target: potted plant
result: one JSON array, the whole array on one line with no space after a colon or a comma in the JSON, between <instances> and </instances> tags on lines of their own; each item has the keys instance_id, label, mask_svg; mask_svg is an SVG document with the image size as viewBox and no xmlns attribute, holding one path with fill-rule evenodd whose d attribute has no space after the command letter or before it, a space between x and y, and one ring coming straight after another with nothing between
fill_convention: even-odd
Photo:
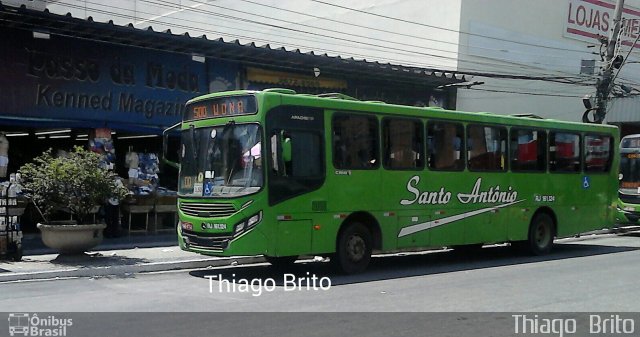
<instances>
[{"instance_id":1,"label":"potted plant","mask_svg":"<svg viewBox=\"0 0 640 337\"><path fill-rule=\"evenodd\" d=\"M126 188L116 183L117 176L112 172L101 167L99 155L77 146L65 156L53 157L51 148L18 170L22 178L22 184L36 206L40 211L45 222L37 225L41 231L44 244L51 248L57 249L60 253L67 254L81 253L99 244L103 237L102 231L107 226L103 223L92 223L96 208L110 198L123 199L128 192ZM66 222L51 221L53 214L62 210L70 213L75 220Z\"/></svg>"}]
</instances>

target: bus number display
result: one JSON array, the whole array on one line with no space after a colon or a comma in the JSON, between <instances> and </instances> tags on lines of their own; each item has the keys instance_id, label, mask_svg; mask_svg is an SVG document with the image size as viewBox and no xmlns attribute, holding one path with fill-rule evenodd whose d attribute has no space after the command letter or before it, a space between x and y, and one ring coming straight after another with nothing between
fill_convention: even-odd
<instances>
[{"instance_id":1,"label":"bus number display","mask_svg":"<svg viewBox=\"0 0 640 337\"><path fill-rule=\"evenodd\" d=\"M200 101L189 105L186 110L184 120L225 117L243 115L255 114L257 111L257 103L254 96L234 96L232 97L225 97L208 100Z\"/></svg>"}]
</instances>

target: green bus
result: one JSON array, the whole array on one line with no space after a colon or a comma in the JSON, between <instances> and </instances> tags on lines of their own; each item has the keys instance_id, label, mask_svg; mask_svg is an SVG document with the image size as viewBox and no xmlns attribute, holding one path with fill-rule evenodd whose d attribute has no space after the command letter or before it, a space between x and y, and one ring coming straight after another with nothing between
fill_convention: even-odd
<instances>
[{"instance_id":1,"label":"green bus","mask_svg":"<svg viewBox=\"0 0 640 337\"><path fill-rule=\"evenodd\" d=\"M640 134L634 134L623 137L620 143L620 175L618 215L616 219L618 224L623 225L637 225L640 221Z\"/></svg>"},{"instance_id":2,"label":"green bus","mask_svg":"<svg viewBox=\"0 0 640 337\"><path fill-rule=\"evenodd\" d=\"M509 116L387 104L382 102L360 101L342 94L307 95L286 89L269 89L261 91L234 91L209 94L188 101L182 123L173 127L180 130L178 201L179 222L177 228L180 247L184 250L215 256L262 255L273 264L291 264L301 255L327 256L345 273L363 272L374 253L449 247L458 248L480 247L484 244L512 242L537 254L549 253L554 239L612 226L615 220L618 176L618 152L619 133L617 127L540 119L533 116Z\"/></svg>"}]
</instances>

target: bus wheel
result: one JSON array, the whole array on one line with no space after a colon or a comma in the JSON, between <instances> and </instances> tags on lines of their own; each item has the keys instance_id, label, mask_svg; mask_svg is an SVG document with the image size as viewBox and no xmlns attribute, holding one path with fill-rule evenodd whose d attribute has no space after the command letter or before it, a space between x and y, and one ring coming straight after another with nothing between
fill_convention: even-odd
<instances>
[{"instance_id":1,"label":"bus wheel","mask_svg":"<svg viewBox=\"0 0 640 337\"><path fill-rule=\"evenodd\" d=\"M552 250L554 235L554 221L547 213L538 213L533 219L530 225L528 237L528 248L531 253L535 255L543 255L548 253Z\"/></svg>"},{"instance_id":2,"label":"bus wheel","mask_svg":"<svg viewBox=\"0 0 640 337\"><path fill-rule=\"evenodd\" d=\"M334 262L339 269L348 274L358 273L364 271L368 265L371 259L373 238L369 230L362 223L351 223L341 233L338 239L337 248Z\"/></svg>"},{"instance_id":3,"label":"bus wheel","mask_svg":"<svg viewBox=\"0 0 640 337\"><path fill-rule=\"evenodd\" d=\"M290 266L294 264L294 263L298 258L297 254L296 256L286 256L278 257L268 256L264 256L264 257L268 263L277 268L285 268Z\"/></svg>"}]
</instances>

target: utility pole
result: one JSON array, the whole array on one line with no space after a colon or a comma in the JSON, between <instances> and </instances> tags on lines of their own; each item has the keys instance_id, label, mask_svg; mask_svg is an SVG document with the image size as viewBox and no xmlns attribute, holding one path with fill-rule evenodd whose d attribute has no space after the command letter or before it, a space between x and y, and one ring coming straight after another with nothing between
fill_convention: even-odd
<instances>
[{"instance_id":1,"label":"utility pole","mask_svg":"<svg viewBox=\"0 0 640 337\"><path fill-rule=\"evenodd\" d=\"M617 0L614 12L614 28L607 41L606 50L604 57L604 66L602 74L602 78L597 81L597 88L595 112L593 123L601 124L603 122L607 112L607 107L609 96L613 83L611 83L613 73L616 47L618 38L622 25L622 16L624 4L624 0ZM589 121L586 117L589 111L588 109L583 117L583 121Z\"/></svg>"}]
</instances>

